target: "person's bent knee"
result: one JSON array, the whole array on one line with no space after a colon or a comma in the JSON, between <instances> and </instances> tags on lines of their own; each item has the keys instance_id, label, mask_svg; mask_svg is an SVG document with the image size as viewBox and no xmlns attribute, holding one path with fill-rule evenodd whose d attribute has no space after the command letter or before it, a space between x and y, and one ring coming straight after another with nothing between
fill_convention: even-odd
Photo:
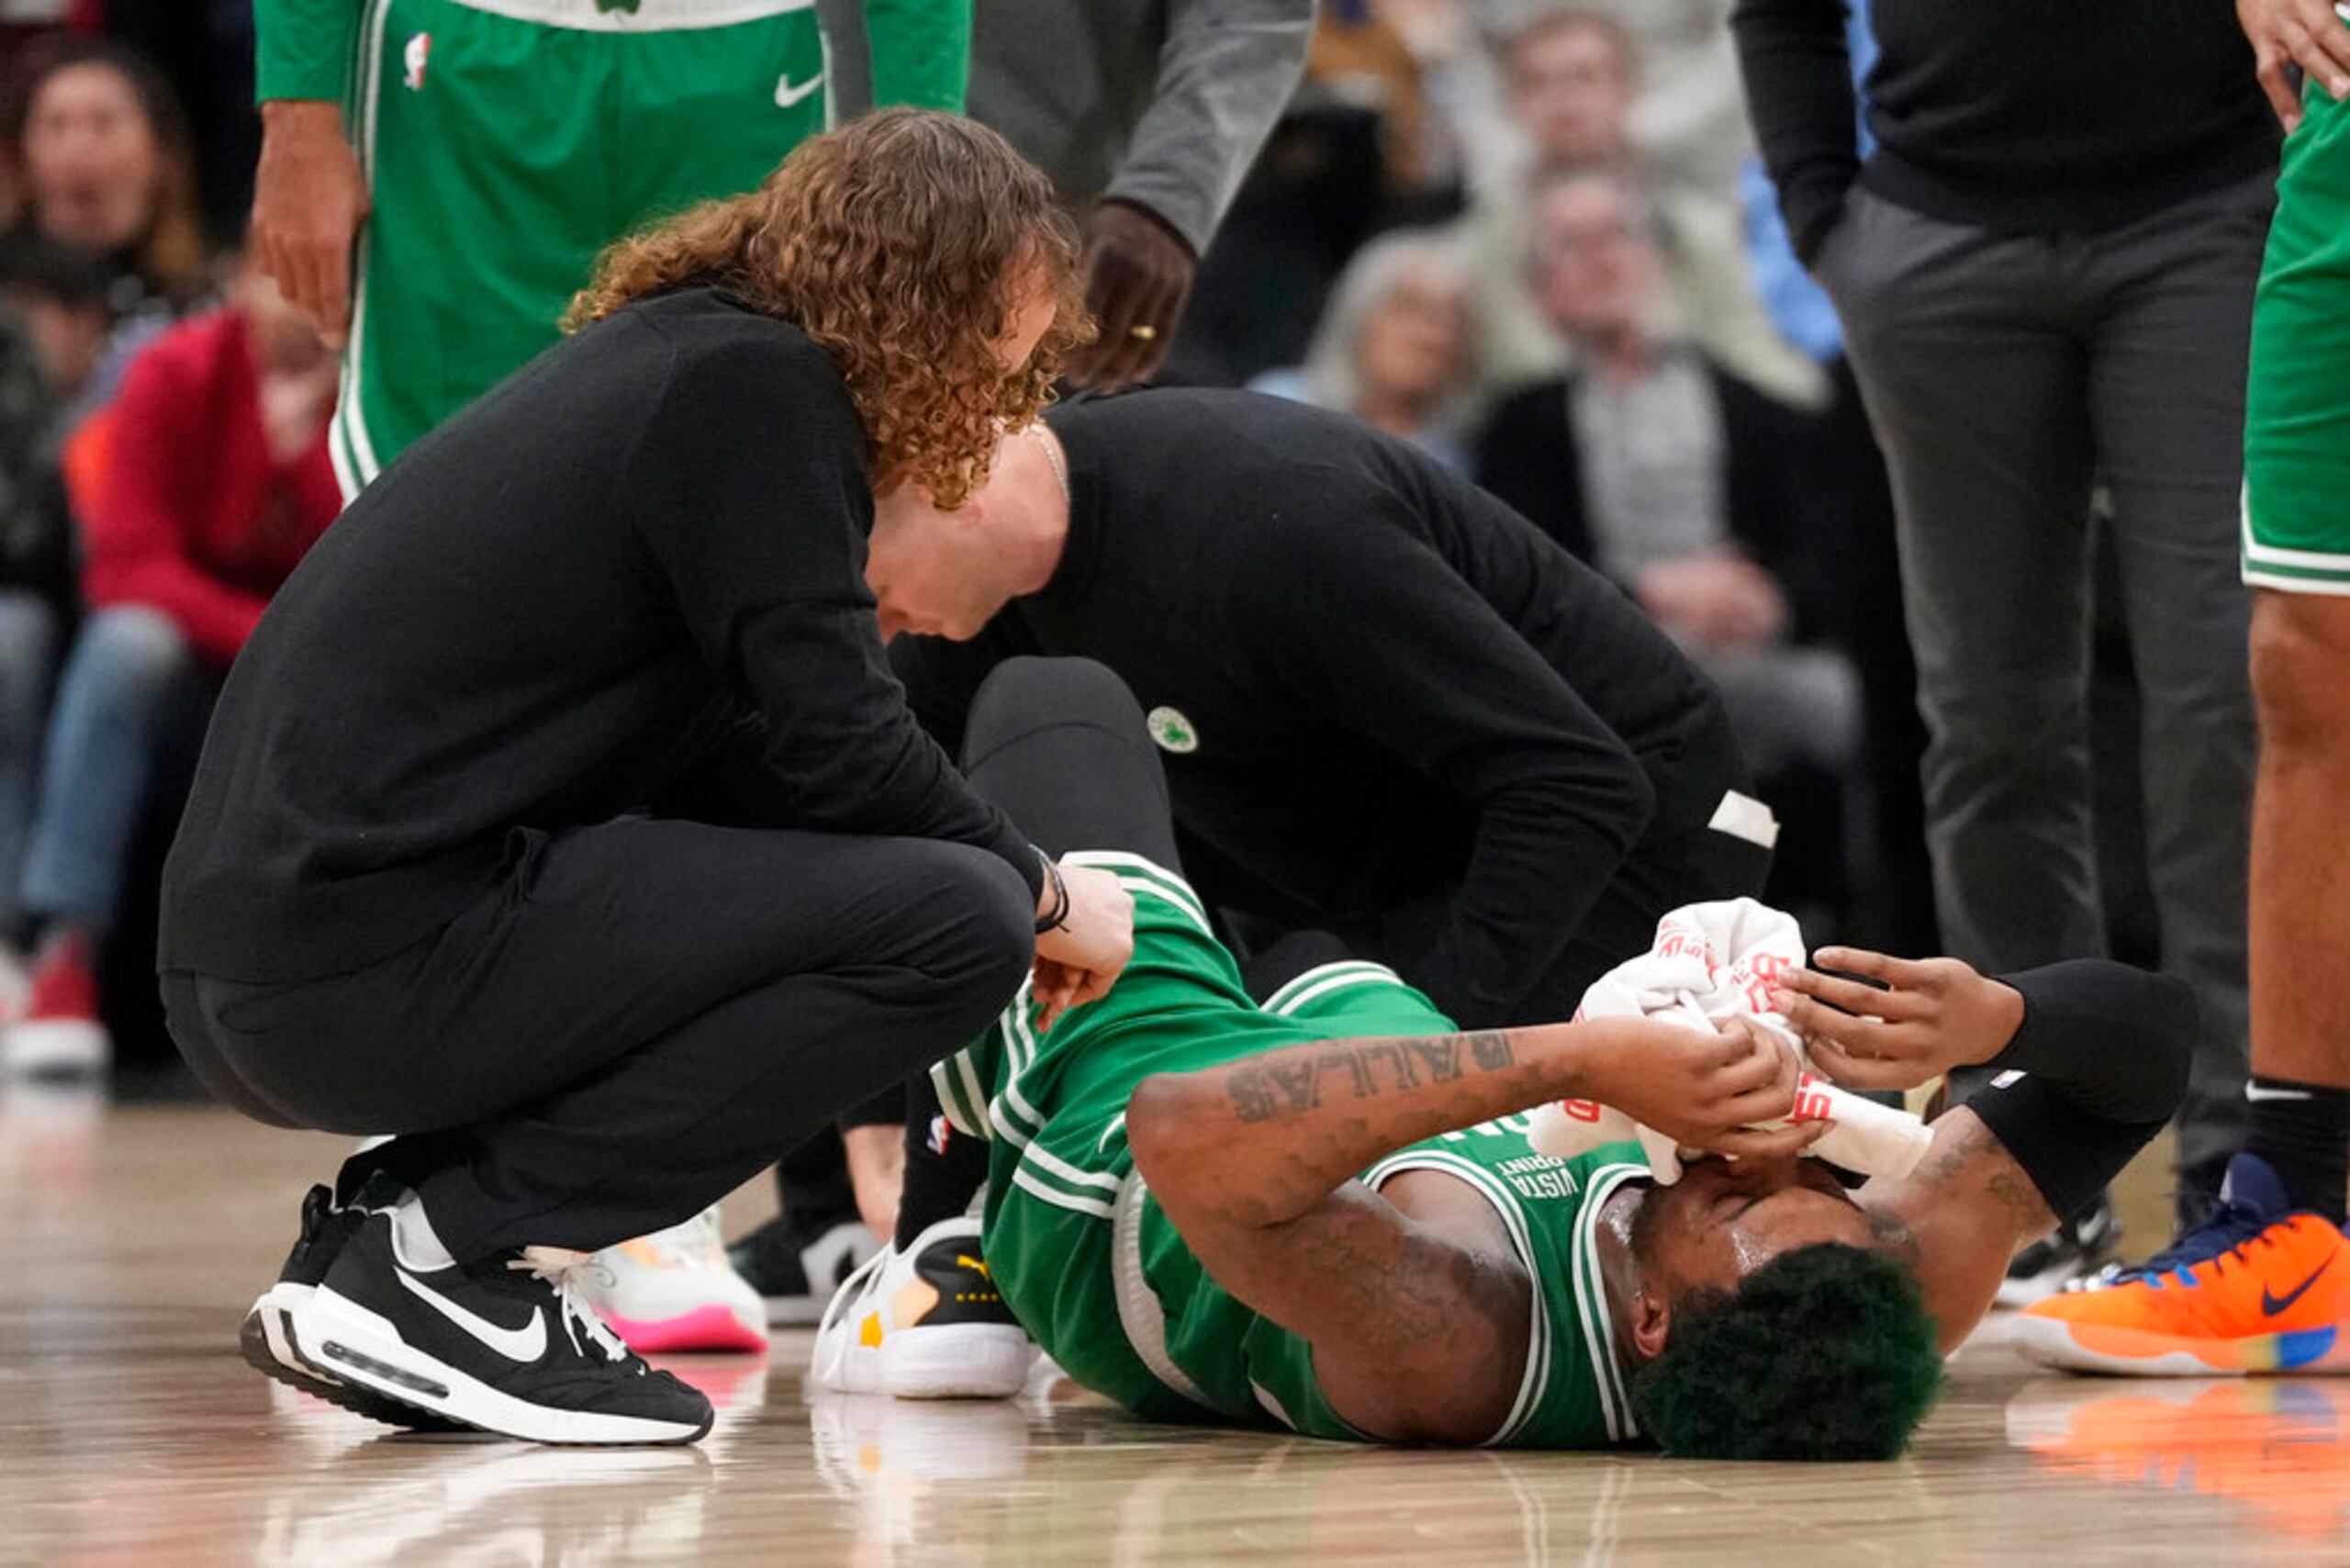
<instances>
[{"instance_id":1,"label":"person's bent knee","mask_svg":"<svg viewBox=\"0 0 2350 1568\"><path fill-rule=\"evenodd\" d=\"M84 678L102 681L109 692L143 695L167 687L192 666L195 653L185 634L169 616L145 606L123 605L95 610L82 630L73 656Z\"/></svg>"},{"instance_id":2,"label":"person's bent knee","mask_svg":"<svg viewBox=\"0 0 2350 1568\"><path fill-rule=\"evenodd\" d=\"M1113 722L1129 715L1139 722L1139 707L1124 680L1106 666L1089 658L1022 655L1002 661L983 680L972 701L970 732L1000 726L1008 717L1024 714L1051 717L1057 722Z\"/></svg>"},{"instance_id":3,"label":"person's bent knee","mask_svg":"<svg viewBox=\"0 0 2350 1568\"><path fill-rule=\"evenodd\" d=\"M1035 960L1035 901L1020 875L997 855L960 846L944 846L932 901L936 933L934 952L926 955L922 969L956 992L990 1002L990 1014L1008 1002Z\"/></svg>"},{"instance_id":4,"label":"person's bent knee","mask_svg":"<svg viewBox=\"0 0 2350 1568\"><path fill-rule=\"evenodd\" d=\"M2350 597L2290 593L2263 588L2256 593L2252 622L2249 663L2264 745L2270 747L2311 752L2350 750L2350 683L2343 675L2350 666Z\"/></svg>"}]
</instances>

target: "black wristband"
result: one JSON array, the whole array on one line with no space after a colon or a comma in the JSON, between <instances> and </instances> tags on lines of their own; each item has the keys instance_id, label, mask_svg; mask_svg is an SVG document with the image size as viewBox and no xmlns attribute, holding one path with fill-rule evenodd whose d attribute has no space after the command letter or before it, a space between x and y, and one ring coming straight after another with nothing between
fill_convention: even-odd
<instances>
[{"instance_id":1,"label":"black wristband","mask_svg":"<svg viewBox=\"0 0 2350 1568\"><path fill-rule=\"evenodd\" d=\"M2194 995L2182 981L2102 959L2078 959L1999 977L2024 997L2025 1019L2008 1046L1986 1065L1986 1071L2026 1070L2082 1111L2123 1124L2160 1123L2176 1113L2185 1095L2199 1026Z\"/></svg>"},{"instance_id":2,"label":"black wristband","mask_svg":"<svg viewBox=\"0 0 2350 1568\"><path fill-rule=\"evenodd\" d=\"M1056 863L1041 850L1037 851L1052 897L1046 912L1036 920L1035 930L1037 935L1067 928L1071 908L1071 902L1065 879Z\"/></svg>"}]
</instances>

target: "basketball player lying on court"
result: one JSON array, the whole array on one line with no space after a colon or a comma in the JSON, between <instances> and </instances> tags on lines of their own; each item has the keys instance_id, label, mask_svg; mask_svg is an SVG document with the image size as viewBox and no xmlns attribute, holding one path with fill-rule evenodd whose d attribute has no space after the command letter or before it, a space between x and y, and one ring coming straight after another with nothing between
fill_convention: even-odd
<instances>
[{"instance_id":1,"label":"basketball player lying on court","mask_svg":"<svg viewBox=\"0 0 2350 1568\"><path fill-rule=\"evenodd\" d=\"M1136 901L1134 958L1109 995L1044 1027L1024 996L984 1039L932 1070L946 1125L915 1115L905 1199L940 1222L845 1285L815 1350L820 1385L915 1394L1009 1392L1028 1362L1023 1327L1075 1380L1148 1418L1284 1427L1320 1437L1410 1443L1590 1448L1651 1438L1684 1455L1823 1460L1893 1458L1932 1401L1943 1356L1984 1316L2010 1256L2095 1194L2169 1116L2183 1093L2195 1019L2183 987L2112 963L2070 963L1993 981L1957 963L1836 955L1889 989L1794 970L1783 1006L1812 1039L1815 1066L1861 1087L1912 1085L1963 1062L2020 1071L1942 1116L1915 1172L1847 1192L1832 1170L1801 1156L1820 1125L1751 1131L1790 1114L1798 1068L1784 1044L1743 1021L1713 1036L1661 1023L1616 1019L1463 1034L1385 969L1360 962L1300 967L1259 1006L1180 872L1158 764L1135 702L1111 672L1087 661L1020 659L998 668L974 703L964 758L970 781L1047 849L1114 869ZM1672 1187L1653 1184L1632 1143L1564 1161L1534 1151L1515 1112L1561 1097L1597 1100L1711 1154ZM962 1215L968 1199L924 1172L968 1134L990 1139L983 1238Z\"/></svg>"}]
</instances>

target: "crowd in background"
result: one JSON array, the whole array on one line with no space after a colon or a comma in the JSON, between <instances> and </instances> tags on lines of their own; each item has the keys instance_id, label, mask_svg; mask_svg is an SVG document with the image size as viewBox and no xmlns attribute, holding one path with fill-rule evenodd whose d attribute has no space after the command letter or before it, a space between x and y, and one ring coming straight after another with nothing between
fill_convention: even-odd
<instances>
[{"instance_id":1,"label":"crowd in background","mask_svg":"<svg viewBox=\"0 0 2350 1568\"><path fill-rule=\"evenodd\" d=\"M1253 387L1350 412L1472 476L1618 583L1720 682L1763 793L1785 823L1772 894L1823 935L1922 952L1935 940L1917 785L1920 747L1884 471L1842 358L1835 315L1791 253L1749 130L1724 0L1325 0L1315 24L1304 77L1203 255L1159 380ZM250 0L166 6L5 0L0 32L9 71L0 192L0 1010L45 987L43 1015L87 1021L4 1054L12 1066L84 1067L163 1051L152 1014L147 898L212 694L270 594L337 510L325 434L336 388L332 355L257 272L235 264L255 154ZM1856 65L1866 62L1865 16L1854 18Z\"/></svg>"}]
</instances>

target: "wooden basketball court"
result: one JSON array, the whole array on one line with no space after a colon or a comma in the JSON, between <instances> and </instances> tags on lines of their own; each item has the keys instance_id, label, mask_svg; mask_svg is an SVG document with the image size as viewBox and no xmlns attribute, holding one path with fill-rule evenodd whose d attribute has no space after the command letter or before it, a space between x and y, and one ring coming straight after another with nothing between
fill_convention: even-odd
<instances>
[{"instance_id":1,"label":"wooden basketball court","mask_svg":"<svg viewBox=\"0 0 2350 1568\"><path fill-rule=\"evenodd\" d=\"M599 1451L398 1435L290 1394L247 1370L234 1351L235 1323L290 1242L299 1194L345 1152L337 1140L267 1131L209 1107L130 1106L10 1089L0 1100L0 1563L430 1565L692 1562L1008 1565L1184 1563L1725 1564L1729 1568L1921 1568L1928 1564L2350 1563L2350 1380L2132 1383L2041 1377L2000 1347L1998 1320L1953 1362L1951 1391L1908 1462L1886 1466L1685 1464L1645 1456L1382 1451L1291 1439L1147 1427L1063 1383L1020 1404L935 1406L802 1396L806 1334L780 1335L770 1357L670 1361L722 1406L718 1429L697 1449Z\"/></svg>"}]
</instances>

